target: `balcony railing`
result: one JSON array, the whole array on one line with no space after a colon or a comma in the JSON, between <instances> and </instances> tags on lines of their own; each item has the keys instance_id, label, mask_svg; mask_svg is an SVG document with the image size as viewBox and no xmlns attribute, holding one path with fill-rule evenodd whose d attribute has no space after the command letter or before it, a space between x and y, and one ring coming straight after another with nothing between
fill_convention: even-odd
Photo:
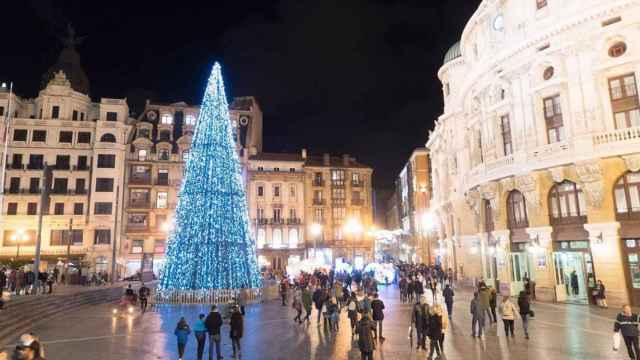
<instances>
[{"instance_id":1,"label":"balcony railing","mask_svg":"<svg viewBox=\"0 0 640 360\"><path fill-rule=\"evenodd\" d=\"M267 218L259 218L255 220L258 225L267 225L268 223L269 222Z\"/></svg>"},{"instance_id":2,"label":"balcony railing","mask_svg":"<svg viewBox=\"0 0 640 360\"><path fill-rule=\"evenodd\" d=\"M147 209L151 207L151 204L149 200L143 201L137 200L139 201L134 200L130 200L128 206L130 208L143 209Z\"/></svg>"},{"instance_id":3,"label":"balcony railing","mask_svg":"<svg viewBox=\"0 0 640 360\"><path fill-rule=\"evenodd\" d=\"M314 179L312 182L312 186L319 187L323 187L325 183L324 180L320 179Z\"/></svg>"},{"instance_id":4,"label":"balcony railing","mask_svg":"<svg viewBox=\"0 0 640 360\"><path fill-rule=\"evenodd\" d=\"M29 163L26 167L27 170L42 170L44 169L44 165L41 163L33 163L35 164Z\"/></svg>"},{"instance_id":5,"label":"balcony railing","mask_svg":"<svg viewBox=\"0 0 640 360\"><path fill-rule=\"evenodd\" d=\"M287 225L300 225L301 223L301 219L299 218L288 218L286 221Z\"/></svg>"},{"instance_id":6,"label":"balcony railing","mask_svg":"<svg viewBox=\"0 0 640 360\"><path fill-rule=\"evenodd\" d=\"M323 199L318 199L314 198L312 202L313 202L313 205L317 205L321 206L325 205L325 200Z\"/></svg>"},{"instance_id":7,"label":"balcony railing","mask_svg":"<svg viewBox=\"0 0 640 360\"><path fill-rule=\"evenodd\" d=\"M363 187L363 182L361 181L352 181L351 184L352 187L356 187L360 188Z\"/></svg>"},{"instance_id":8,"label":"balcony railing","mask_svg":"<svg viewBox=\"0 0 640 360\"><path fill-rule=\"evenodd\" d=\"M274 218L270 220L270 223L273 225L283 225L284 223L284 219L280 218L279 219L275 218Z\"/></svg>"},{"instance_id":9,"label":"balcony railing","mask_svg":"<svg viewBox=\"0 0 640 360\"><path fill-rule=\"evenodd\" d=\"M351 202L352 205L355 206L363 206L364 204L364 199L352 199Z\"/></svg>"},{"instance_id":10,"label":"balcony railing","mask_svg":"<svg viewBox=\"0 0 640 360\"><path fill-rule=\"evenodd\" d=\"M90 169L88 165L84 164L86 165L74 165L73 168L74 171L88 171Z\"/></svg>"},{"instance_id":11,"label":"balcony railing","mask_svg":"<svg viewBox=\"0 0 640 360\"><path fill-rule=\"evenodd\" d=\"M129 184L140 185L151 185L151 178L150 176L148 177L131 177L129 180Z\"/></svg>"},{"instance_id":12,"label":"balcony railing","mask_svg":"<svg viewBox=\"0 0 640 360\"><path fill-rule=\"evenodd\" d=\"M155 185L160 186L169 186L169 180L167 179L157 179L155 183Z\"/></svg>"},{"instance_id":13,"label":"balcony railing","mask_svg":"<svg viewBox=\"0 0 640 360\"><path fill-rule=\"evenodd\" d=\"M640 141L640 127L632 127L630 128L620 129L599 134L593 136L593 143L595 147L614 143L622 143L629 142Z\"/></svg>"},{"instance_id":14,"label":"balcony railing","mask_svg":"<svg viewBox=\"0 0 640 360\"><path fill-rule=\"evenodd\" d=\"M11 163L13 164L7 164L6 167L7 169L20 170L24 169L25 165L23 164L15 164Z\"/></svg>"},{"instance_id":15,"label":"balcony railing","mask_svg":"<svg viewBox=\"0 0 640 360\"><path fill-rule=\"evenodd\" d=\"M63 163L59 164L54 164L53 169L56 170L70 170L71 168L70 164L66 163Z\"/></svg>"}]
</instances>

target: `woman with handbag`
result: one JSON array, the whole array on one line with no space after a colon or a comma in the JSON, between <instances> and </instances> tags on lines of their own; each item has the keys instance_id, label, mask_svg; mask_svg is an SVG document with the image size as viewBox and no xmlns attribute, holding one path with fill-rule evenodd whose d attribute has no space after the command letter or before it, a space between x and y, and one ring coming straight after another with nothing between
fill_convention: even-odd
<instances>
[{"instance_id":1,"label":"woman with handbag","mask_svg":"<svg viewBox=\"0 0 640 360\"><path fill-rule=\"evenodd\" d=\"M529 339L528 328L528 320L529 316L533 313L530 307L529 297L525 291L521 291L519 294L518 301L519 313L522 319L523 327L526 340Z\"/></svg>"}]
</instances>

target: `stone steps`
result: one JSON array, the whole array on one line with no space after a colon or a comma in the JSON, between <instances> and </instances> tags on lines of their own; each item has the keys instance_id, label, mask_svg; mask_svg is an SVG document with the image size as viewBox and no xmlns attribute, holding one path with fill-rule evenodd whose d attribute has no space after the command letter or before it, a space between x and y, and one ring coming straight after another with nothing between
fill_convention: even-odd
<instances>
[{"instance_id":1,"label":"stone steps","mask_svg":"<svg viewBox=\"0 0 640 360\"><path fill-rule=\"evenodd\" d=\"M23 333L27 332L35 326L43 322L68 313L80 308L95 305L115 302L120 299L123 293L123 289L119 287L114 287L78 292L80 293L50 296L42 296L24 297L6 303L4 312L0 312L0 322L3 326L0 329L0 346L6 346L9 342L14 340Z\"/></svg>"}]
</instances>

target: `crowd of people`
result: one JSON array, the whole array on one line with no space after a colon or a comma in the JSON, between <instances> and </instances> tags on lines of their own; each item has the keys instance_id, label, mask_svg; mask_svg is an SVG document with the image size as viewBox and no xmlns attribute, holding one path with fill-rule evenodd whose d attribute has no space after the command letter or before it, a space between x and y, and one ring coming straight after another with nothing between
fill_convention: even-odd
<instances>
[{"instance_id":1,"label":"crowd of people","mask_svg":"<svg viewBox=\"0 0 640 360\"><path fill-rule=\"evenodd\" d=\"M36 286L36 273L29 267L18 267L14 269L4 267L0 269L0 291L7 291L13 295L27 295L48 294L52 294L54 284L58 283L60 273L58 269L56 268L48 272L39 272L38 274L39 286Z\"/></svg>"}]
</instances>

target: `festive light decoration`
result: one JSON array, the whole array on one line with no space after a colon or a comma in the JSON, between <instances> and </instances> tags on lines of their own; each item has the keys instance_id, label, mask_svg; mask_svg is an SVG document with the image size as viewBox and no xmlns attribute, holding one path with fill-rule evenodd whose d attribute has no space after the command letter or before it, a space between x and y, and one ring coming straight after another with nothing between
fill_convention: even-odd
<instances>
[{"instance_id":1,"label":"festive light decoration","mask_svg":"<svg viewBox=\"0 0 640 360\"><path fill-rule=\"evenodd\" d=\"M255 243L250 232L245 190L242 179L240 166L233 137L220 65L215 63L205 91L188 158L173 226L169 238L165 264L158 291L158 300L173 302L182 298L196 299L200 302L214 302L222 294L227 295L242 288L257 289L261 286Z\"/></svg>"}]
</instances>

